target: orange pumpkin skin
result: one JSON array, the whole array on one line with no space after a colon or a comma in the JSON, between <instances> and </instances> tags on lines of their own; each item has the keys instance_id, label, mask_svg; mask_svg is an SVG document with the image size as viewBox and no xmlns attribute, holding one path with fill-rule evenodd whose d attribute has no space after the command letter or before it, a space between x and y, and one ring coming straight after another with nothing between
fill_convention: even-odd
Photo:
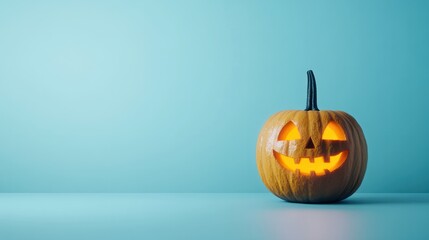
<instances>
[{"instance_id":1,"label":"orange pumpkin skin","mask_svg":"<svg viewBox=\"0 0 429 240\"><path fill-rule=\"evenodd\" d=\"M315 110L296 110L279 112L270 117L263 127L258 138L256 150L257 167L262 181L269 190L278 197L291 202L312 203L323 203L340 201L352 195L358 188L363 180L367 164L367 144L362 129L353 117L343 111L319 111L315 105ZM325 132L329 123L334 123L341 129L346 139L338 140L324 140ZM301 139L285 140L281 137L285 128L292 123L296 127ZM336 164L334 159L339 160Z\"/></svg>"}]
</instances>

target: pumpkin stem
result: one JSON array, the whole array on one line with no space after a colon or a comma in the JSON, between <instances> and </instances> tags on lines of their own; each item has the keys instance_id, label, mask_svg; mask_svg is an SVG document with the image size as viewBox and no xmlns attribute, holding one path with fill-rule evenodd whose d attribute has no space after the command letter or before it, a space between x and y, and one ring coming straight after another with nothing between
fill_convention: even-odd
<instances>
[{"instance_id":1,"label":"pumpkin stem","mask_svg":"<svg viewBox=\"0 0 429 240\"><path fill-rule=\"evenodd\" d=\"M307 105L305 111L309 111L310 110L315 111L319 111L318 107L317 106L317 93L316 86L315 77L312 70L308 70L307 73L308 80L307 91Z\"/></svg>"}]
</instances>

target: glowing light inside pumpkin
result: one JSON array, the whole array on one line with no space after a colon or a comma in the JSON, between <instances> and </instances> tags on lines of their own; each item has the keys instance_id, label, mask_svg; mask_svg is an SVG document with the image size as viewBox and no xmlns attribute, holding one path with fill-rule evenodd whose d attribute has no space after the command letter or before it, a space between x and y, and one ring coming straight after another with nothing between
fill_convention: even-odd
<instances>
[{"instance_id":1,"label":"glowing light inside pumpkin","mask_svg":"<svg viewBox=\"0 0 429 240\"><path fill-rule=\"evenodd\" d=\"M301 139L301 136L296 125L292 122L288 122L283 128L279 134L278 139L279 140L296 140Z\"/></svg>"},{"instance_id":2,"label":"glowing light inside pumpkin","mask_svg":"<svg viewBox=\"0 0 429 240\"><path fill-rule=\"evenodd\" d=\"M299 158L299 162L295 162L294 158L292 158L276 152L277 151L273 151L275 157L283 167L294 172L298 171L302 175L311 175L312 171L317 176L321 176L334 171L342 165L346 159L349 151L343 151L336 155L329 156L329 162L325 162L324 158L323 156L319 157L315 157L313 162L310 162L310 158Z\"/></svg>"},{"instance_id":3,"label":"glowing light inside pumpkin","mask_svg":"<svg viewBox=\"0 0 429 240\"><path fill-rule=\"evenodd\" d=\"M345 133L344 132L342 128L336 122L330 121L332 122L329 122L324 131L322 136L322 140L338 140L345 141L346 139Z\"/></svg>"},{"instance_id":4,"label":"glowing light inside pumpkin","mask_svg":"<svg viewBox=\"0 0 429 240\"><path fill-rule=\"evenodd\" d=\"M313 174L317 176L321 176L334 171L340 167L344 163L347 158L348 152L347 150L341 152L335 155L330 156L328 155L309 158L304 156L302 157L293 158L283 154L279 153L274 150L274 156L283 167L295 173L308 176ZM322 136L322 140L346 141L346 136L341 126L332 120L325 128ZM297 127L291 120L283 128L280 132L278 137L278 141L293 140L298 140L302 138Z\"/></svg>"}]
</instances>

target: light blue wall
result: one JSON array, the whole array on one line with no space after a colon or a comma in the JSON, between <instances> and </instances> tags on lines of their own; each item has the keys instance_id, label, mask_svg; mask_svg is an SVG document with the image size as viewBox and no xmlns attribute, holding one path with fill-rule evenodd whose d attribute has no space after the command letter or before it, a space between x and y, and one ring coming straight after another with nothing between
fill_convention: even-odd
<instances>
[{"instance_id":1,"label":"light blue wall","mask_svg":"<svg viewBox=\"0 0 429 240\"><path fill-rule=\"evenodd\" d=\"M320 109L346 110L359 121L366 134L369 147L369 163L366 177L360 191L365 192L429 192L428 112L429 91L429 4L422 1L250 1L117 1L61 1L0 1L0 192L259 192L266 191L257 174L254 154L257 135L262 125L271 114L284 109L304 109L306 96L306 70L314 69L318 83Z\"/></svg>"}]
</instances>

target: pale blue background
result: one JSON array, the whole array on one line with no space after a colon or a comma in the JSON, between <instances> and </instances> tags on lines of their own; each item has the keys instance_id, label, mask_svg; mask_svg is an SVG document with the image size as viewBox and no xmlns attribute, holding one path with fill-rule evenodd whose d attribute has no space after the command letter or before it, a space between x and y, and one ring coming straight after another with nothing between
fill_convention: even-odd
<instances>
[{"instance_id":1,"label":"pale blue background","mask_svg":"<svg viewBox=\"0 0 429 240\"><path fill-rule=\"evenodd\" d=\"M254 152L257 135L264 122L271 114L284 109L301 109L305 107L306 69L314 69L318 83L320 109L343 109L356 117L365 132L369 147L369 165L360 192L429 192L428 114L427 110L429 83L428 75L429 35L429 5L423 1L241 1L119 1L4 1L0 1L0 192L266 192L256 170Z\"/></svg>"}]
</instances>

